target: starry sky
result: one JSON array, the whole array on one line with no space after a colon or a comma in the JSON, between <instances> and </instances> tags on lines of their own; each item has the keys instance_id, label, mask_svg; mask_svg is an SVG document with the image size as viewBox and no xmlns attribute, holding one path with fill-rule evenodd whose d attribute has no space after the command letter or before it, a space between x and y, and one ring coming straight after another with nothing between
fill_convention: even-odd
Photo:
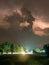
<instances>
[{"instance_id":1,"label":"starry sky","mask_svg":"<svg viewBox=\"0 0 49 65\"><path fill-rule=\"evenodd\" d=\"M14 43L15 44L20 44L29 49L32 48L42 48L44 44L45 44L49 43L49 0L0 0L0 44L2 42L9 41Z\"/></svg>"}]
</instances>

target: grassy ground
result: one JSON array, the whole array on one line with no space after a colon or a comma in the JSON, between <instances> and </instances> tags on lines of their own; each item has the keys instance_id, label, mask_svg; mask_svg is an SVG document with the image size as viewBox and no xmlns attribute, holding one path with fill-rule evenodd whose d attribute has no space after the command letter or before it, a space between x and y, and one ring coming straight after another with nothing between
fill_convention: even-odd
<instances>
[{"instance_id":1,"label":"grassy ground","mask_svg":"<svg viewBox=\"0 0 49 65\"><path fill-rule=\"evenodd\" d=\"M20 54L22 55L18 54L20 55L0 55L0 65L49 65L49 58L48 58L44 56L29 55L27 54L28 55L24 55Z\"/></svg>"}]
</instances>

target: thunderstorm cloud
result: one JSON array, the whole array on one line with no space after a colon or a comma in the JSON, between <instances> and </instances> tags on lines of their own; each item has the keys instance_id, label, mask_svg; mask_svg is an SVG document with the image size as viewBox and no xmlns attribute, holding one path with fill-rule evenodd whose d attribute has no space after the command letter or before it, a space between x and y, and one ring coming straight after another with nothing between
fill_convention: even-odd
<instances>
[{"instance_id":1,"label":"thunderstorm cloud","mask_svg":"<svg viewBox=\"0 0 49 65\"><path fill-rule=\"evenodd\" d=\"M49 4L49 0L0 0L0 42L9 41L17 43L17 42L21 44L22 44L27 47L31 47L35 48L38 47L42 47L43 44L48 43L49 43L49 7L48 9Z\"/></svg>"}]
</instances>

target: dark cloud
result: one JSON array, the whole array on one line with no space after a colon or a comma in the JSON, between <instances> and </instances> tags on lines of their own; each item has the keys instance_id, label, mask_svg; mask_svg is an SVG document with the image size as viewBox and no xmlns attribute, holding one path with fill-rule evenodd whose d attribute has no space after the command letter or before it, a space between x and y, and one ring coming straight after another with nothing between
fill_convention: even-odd
<instances>
[{"instance_id":1,"label":"dark cloud","mask_svg":"<svg viewBox=\"0 0 49 65\"><path fill-rule=\"evenodd\" d=\"M20 17L19 13L15 12L13 12L12 15L8 16L7 17L6 15L4 20L10 23L13 23L20 20L21 17Z\"/></svg>"},{"instance_id":2,"label":"dark cloud","mask_svg":"<svg viewBox=\"0 0 49 65\"><path fill-rule=\"evenodd\" d=\"M18 30L20 27L20 23L22 20L22 18L17 11L15 12L14 12L10 15L8 17L8 15L3 18L5 19L2 19L10 24L10 28L12 28Z\"/></svg>"},{"instance_id":3,"label":"dark cloud","mask_svg":"<svg viewBox=\"0 0 49 65\"><path fill-rule=\"evenodd\" d=\"M25 31L32 29L33 22L31 21L35 21L35 19L32 15L30 11L25 8L21 8L22 16L17 12L17 9L15 13L14 11L12 14L13 15L5 16L4 21L8 21L6 22L10 23L10 24L13 29L13 24L14 26L14 27L18 29L20 28L20 24L25 22L26 20L30 25L26 27L24 25L23 30L27 30ZM15 26L16 26L17 27L15 27Z\"/></svg>"},{"instance_id":4,"label":"dark cloud","mask_svg":"<svg viewBox=\"0 0 49 65\"><path fill-rule=\"evenodd\" d=\"M30 24L27 28L25 27L24 26L24 30L31 29L32 29L33 23L34 20L35 22L35 19L32 15L31 11L30 11L27 9L23 7L24 8L21 8L23 19L23 20L28 22Z\"/></svg>"}]
</instances>

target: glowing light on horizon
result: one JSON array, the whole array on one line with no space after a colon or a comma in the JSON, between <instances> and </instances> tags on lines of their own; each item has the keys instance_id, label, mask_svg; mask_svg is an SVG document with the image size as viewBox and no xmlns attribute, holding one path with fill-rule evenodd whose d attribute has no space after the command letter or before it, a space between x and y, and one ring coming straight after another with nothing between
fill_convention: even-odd
<instances>
[{"instance_id":1,"label":"glowing light on horizon","mask_svg":"<svg viewBox=\"0 0 49 65\"><path fill-rule=\"evenodd\" d=\"M14 53L8 52L9 53L3 52L3 54L24 54L22 55L29 54L33 54L32 50L31 52L27 52L23 51L21 52L12 52Z\"/></svg>"}]
</instances>

